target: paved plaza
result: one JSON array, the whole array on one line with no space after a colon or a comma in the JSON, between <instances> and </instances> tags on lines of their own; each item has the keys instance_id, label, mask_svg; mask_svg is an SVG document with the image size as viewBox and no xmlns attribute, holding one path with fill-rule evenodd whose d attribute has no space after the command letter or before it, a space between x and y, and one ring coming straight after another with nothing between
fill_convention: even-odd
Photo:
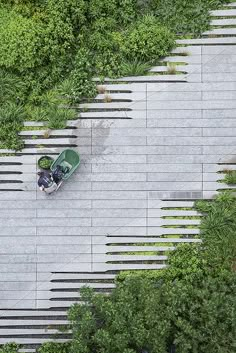
<instances>
[{"instance_id":1,"label":"paved plaza","mask_svg":"<svg viewBox=\"0 0 236 353\"><path fill-rule=\"evenodd\" d=\"M198 215L192 208L196 199L211 198L227 185L217 182L221 178L218 172L227 169L235 169L236 161L236 47L235 28L220 28L204 34L201 39L178 40L178 46L164 62L183 62L179 69L182 73L178 75L157 75L163 71L164 66L153 67L149 76L123 78L113 83L108 79L103 86L111 98L111 102L104 102L104 94L99 94L95 103L81 104L82 112L78 120L69 122L67 129L53 132L51 137L45 142L42 129L35 133L37 139L32 140L32 131L23 132L26 148L17 156L0 158L1 183L0 200L0 235L1 239L0 254L0 307L2 315L20 315L20 310L66 308L73 302L78 289L92 278L94 288L110 289L114 287L113 278L117 271L135 269L158 269L166 266L166 251L172 249L180 242L199 242L199 220L171 219L165 217L174 216ZM61 150L72 147L81 154L81 164L78 170L58 192L49 196L39 191L36 184L37 158L46 153L55 157ZM236 8L212 13L226 18L212 20L215 25L236 24ZM8 341L3 332L12 332L0 327L0 342ZM156 255L142 255L144 251L156 252ZM175 209L188 206L189 210ZM95 279L101 280L99 286Z\"/></svg>"}]
</instances>

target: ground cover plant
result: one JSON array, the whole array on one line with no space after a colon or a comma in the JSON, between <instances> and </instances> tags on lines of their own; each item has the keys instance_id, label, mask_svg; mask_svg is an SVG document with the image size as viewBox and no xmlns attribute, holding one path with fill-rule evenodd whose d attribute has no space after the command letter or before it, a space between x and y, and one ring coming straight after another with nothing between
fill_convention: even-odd
<instances>
[{"instance_id":1,"label":"ground cover plant","mask_svg":"<svg viewBox=\"0 0 236 353\"><path fill-rule=\"evenodd\" d=\"M106 75L113 78L124 75L140 75L145 74L150 66L168 53L174 46L176 33L189 34L198 34L209 25L209 10L219 6L228 0L195 0L190 2L182 0L46 0L0 0L0 102L5 104L5 112L9 103L16 104L26 112L25 120L46 121L49 128L64 128L67 120L77 117L74 109L78 103L86 98L93 98L97 92L95 84L92 78L96 77L102 80ZM1 147L16 150L22 148L22 142L19 138L18 133L23 126L21 119L17 124L0 132Z\"/></svg>"},{"instance_id":2,"label":"ground cover plant","mask_svg":"<svg viewBox=\"0 0 236 353\"><path fill-rule=\"evenodd\" d=\"M210 11L219 8L221 5L226 4L231 2L231 0L194 0L190 1L184 0L152 0L151 5L153 12L161 22L165 24L169 28L171 28L174 32L182 35L199 36L203 32L209 29L210 20L211 18Z\"/></svg>"}]
</instances>

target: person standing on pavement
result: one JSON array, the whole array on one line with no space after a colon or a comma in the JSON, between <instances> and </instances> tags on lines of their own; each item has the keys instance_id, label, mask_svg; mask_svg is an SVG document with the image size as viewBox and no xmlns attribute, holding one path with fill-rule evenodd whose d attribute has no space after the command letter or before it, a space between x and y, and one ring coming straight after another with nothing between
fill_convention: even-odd
<instances>
[{"instance_id":1,"label":"person standing on pavement","mask_svg":"<svg viewBox=\"0 0 236 353\"><path fill-rule=\"evenodd\" d=\"M38 184L40 190L45 192L49 194L56 190L57 189L57 185L55 181L54 181L50 172L46 171L41 171L37 173L38 177L39 175Z\"/></svg>"}]
</instances>

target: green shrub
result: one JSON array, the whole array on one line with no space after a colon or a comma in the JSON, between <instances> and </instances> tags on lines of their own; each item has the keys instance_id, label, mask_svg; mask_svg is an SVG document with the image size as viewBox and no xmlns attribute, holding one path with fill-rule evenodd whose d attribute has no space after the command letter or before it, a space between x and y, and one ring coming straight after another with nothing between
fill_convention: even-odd
<instances>
[{"instance_id":1,"label":"green shrub","mask_svg":"<svg viewBox=\"0 0 236 353\"><path fill-rule=\"evenodd\" d=\"M91 55L89 51L85 49L80 49L77 54L75 58L75 65L70 75L71 85L72 83L72 88L70 94L72 100L76 102L80 100L85 97L90 98L94 97L96 94L96 86L92 79L93 67L92 69Z\"/></svg>"},{"instance_id":2,"label":"green shrub","mask_svg":"<svg viewBox=\"0 0 236 353\"><path fill-rule=\"evenodd\" d=\"M158 270L141 270L125 271L121 271L117 277L117 281L120 282L124 281L127 278L136 277L140 278L144 278L155 281L158 279L162 279L164 281L171 281L184 278L186 279L190 279L194 278L197 274L202 273L204 263L202 259L199 255L201 251L201 245L197 244L179 244L174 251L169 252L168 262L168 266L166 269Z\"/></svg>"},{"instance_id":3,"label":"green shrub","mask_svg":"<svg viewBox=\"0 0 236 353\"><path fill-rule=\"evenodd\" d=\"M199 236L203 239L205 247L204 255L211 267L216 271L220 271L225 269L229 269L234 265L236 257L236 243L235 239L236 219L236 200L230 192L226 192L219 196L214 200L210 202L206 202L207 207L197 204L198 208L201 212L201 208L208 213L202 219L200 226L201 235Z\"/></svg>"},{"instance_id":4,"label":"green shrub","mask_svg":"<svg viewBox=\"0 0 236 353\"><path fill-rule=\"evenodd\" d=\"M136 59L136 60L129 62L130 61L122 62L120 70L122 75L125 76L136 76L145 75L150 68L150 64L146 63L144 63Z\"/></svg>"},{"instance_id":5,"label":"green shrub","mask_svg":"<svg viewBox=\"0 0 236 353\"><path fill-rule=\"evenodd\" d=\"M118 24L122 26L122 27L126 26L130 24L137 18L138 12L140 8L137 3L137 0L118 0L117 3L118 12L117 10L116 13L116 17Z\"/></svg>"},{"instance_id":6,"label":"green shrub","mask_svg":"<svg viewBox=\"0 0 236 353\"><path fill-rule=\"evenodd\" d=\"M134 24L131 28L124 32L123 37L123 44L121 49L128 60L132 61L135 60L139 60L143 62L153 61L157 61L158 58L166 56L170 50L174 47L175 43L175 37L173 33L166 27L160 25L154 16L144 16L143 19Z\"/></svg>"},{"instance_id":7,"label":"green shrub","mask_svg":"<svg viewBox=\"0 0 236 353\"><path fill-rule=\"evenodd\" d=\"M75 115L74 111L72 110L67 109L63 108L59 108L56 106L54 106L52 105L44 109L47 117L48 125L49 128L54 129L62 129L66 127L66 121L69 120L74 119Z\"/></svg>"},{"instance_id":8,"label":"green shrub","mask_svg":"<svg viewBox=\"0 0 236 353\"><path fill-rule=\"evenodd\" d=\"M230 171L227 173L226 174L223 180L223 182L229 185L231 185L236 184L236 171L232 171L234 170Z\"/></svg>"},{"instance_id":9,"label":"green shrub","mask_svg":"<svg viewBox=\"0 0 236 353\"><path fill-rule=\"evenodd\" d=\"M0 353L18 353L20 348L21 348L20 345L19 345L15 343L11 342L11 343L4 344L4 345L0 347Z\"/></svg>"},{"instance_id":10,"label":"green shrub","mask_svg":"<svg viewBox=\"0 0 236 353\"><path fill-rule=\"evenodd\" d=\"M195 352L202 353L212 353L233 352L235 337L235 290L236 278L235 273L224 273L215 277L205 273L198 273L192 279L188 277L164 282L158 278L150 281L148 278L132 277L117 285L110 296L95 294L92 290L87 288L81 290L81 299L84 304L74 304L69 311L72 333L71 352L83 352L136 353L146 351L152 353L168 353L175 347L175 353L191 353Z\"/></svg>"},{"instance_id":11,"label":"green shrub","mask_svg":"<svg viewBox=\"0 0 236 353\"><path fill-rule=\"evenodd\" d=\"M126 26L134 21L137 15L137 9L136 0L99 0L101 1L93 0L88 1L88 20L93 30L99 28L97 27L101 25L104 29L104 20L107 25L109 22L109 27L105 25L107 29L111 31L116 27L122 26Z\"/></svg>"},{"instance_id":12,"label":"green shrub","mask_svg":"<svg viewBox=\"0 0 236 353\"><path fill-rule=\"evenodd\" d=\"M47 0L43 8L44 12L44 16L46 16L46 20L53 25L54 24L59 23L56 27L56 31L52 27L54 36L60 38L64 37L67 41L72 39L72 31L74 33L84 25L86 24L87 20L87 13L89 9L88 2L85 0ZM64 27L60 28L61 24Z\"/></svg>"},{"instance_id":13,"label":"green shrub","mask_svg":"<svg viewBox=\"0 0 236 353\"><path fill-rule=\"evenodd\" d=\"M87 43L86 44L88 48L90 48L91 55L90 56L90 62L92 63L93 71L93 75L97 76L110 77L116 77L120 75L120 66L122 59L121 44L123 40L120 32L108 30L94 29L95 30L88 35Z\"/></svg>"},{"instance_id":14,"label":"green shrub","mask_svg":"<svg viewBox=\"0 0 236 353\"><path fill-rule=\"evenodd\" d=\"M166 270L165 269L163 270L130 270L122 271L118 274L116 278L116 282L121 282L127 279L128 278L136 278L136 277L140 278L144 278L152 280L162 279Z\"/></svg>"},{"instance_id":15,"label":"green shrub","mask_svg":"<svg viewBox=\"0 0 236 353\"><path fill-rule=\"evenodd\" d=\"M60 343L52 342L45 342L47 343L43 343L38 349L37 352L40 353L70 353L70 347L71 343L69 342Z\"/></svg>"},{"instance_id":16,"label":"green shrub","mask_svg":"<svg viewBox=\"0 0 236 353\"><path fill-rule=\"evenodd\" d=\"M45 53L46 51L44 39L45 33L45 29L42 23L31 18L26 18L16 12L7 10L4 8L0 7L0 66L7 68L15 69L21 72L27 69L31 69L41 64L45 59Z\"/></svg>"}]
</instances>

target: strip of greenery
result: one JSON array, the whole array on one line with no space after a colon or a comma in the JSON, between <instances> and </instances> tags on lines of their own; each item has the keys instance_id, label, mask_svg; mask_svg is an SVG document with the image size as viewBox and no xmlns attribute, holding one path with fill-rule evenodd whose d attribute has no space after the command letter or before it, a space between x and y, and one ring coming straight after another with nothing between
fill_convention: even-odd
<instances>
[{"instance_id":1,"label":"strip of greenery","mask_svg":"<svg viewBox=\"0 0 236 353\"><path fill-rule=\"evenodd\" d=\"M164 225L160 227L165 228L172 228L174 229L179 228L190 229L194 229L198 228L198 224L196 225L184 225L180 224L178 225Z\"/></svg>"},{"instance_id":2,"label":"strip of greenery","mask_svg":"<svg viewBox=\"0 0 236 353\"><path fill-rule=\"evenodd\" d=\"M157 251L142 251L140 247L140 250L131 251L125 250L127 251L115 252L110 252L106 254L113 255L160 255L164 253L164 252L167 252L167 250L165 251L164 250L160 251L161 250Z\"/></svg>"},{"instance_id":3,"label":"strip of greenery","mask_svg":"<svg viewBox=\"0 0 236 353\"><path fill-rule=\"evenodd\" d=\"M165 210L178 210L176 211L182 210L189 211L194 210L194 207L163 207L160 209Z\"/></svg>"},{"instance_id":4,"label":"strip of greenery","mask_svg":"<svg viewBox=\"0 0 236 353\"><path fill-rule=\"evenodd\" d=\"M45 126L24 126L22 129L23 133L25 131L34 131L45 130L48 128Z\"/></svg>"},{"instance_id":5,"label":"strip of greenery","mask_svg":"<svg viewBox=\"0 0 236 353\"><path fill-rule=\"evenodd\" d=\"M160 218L165 219L191 219L189 220L194 219L201 219L201 216L163 216Z\"/></svg>"},{"instance_id":6,"label":"strip of greenery","mask_svg":"<svg viewBox=\"0 0 236 353\"><path fill-rule=\"evenodd\" d=\"M229 187L227 188L217 189L217 192L223 193L228 191L231 192L235 192L236 190L235 188L231 188Z\"/></svg>"}]
</instances>

